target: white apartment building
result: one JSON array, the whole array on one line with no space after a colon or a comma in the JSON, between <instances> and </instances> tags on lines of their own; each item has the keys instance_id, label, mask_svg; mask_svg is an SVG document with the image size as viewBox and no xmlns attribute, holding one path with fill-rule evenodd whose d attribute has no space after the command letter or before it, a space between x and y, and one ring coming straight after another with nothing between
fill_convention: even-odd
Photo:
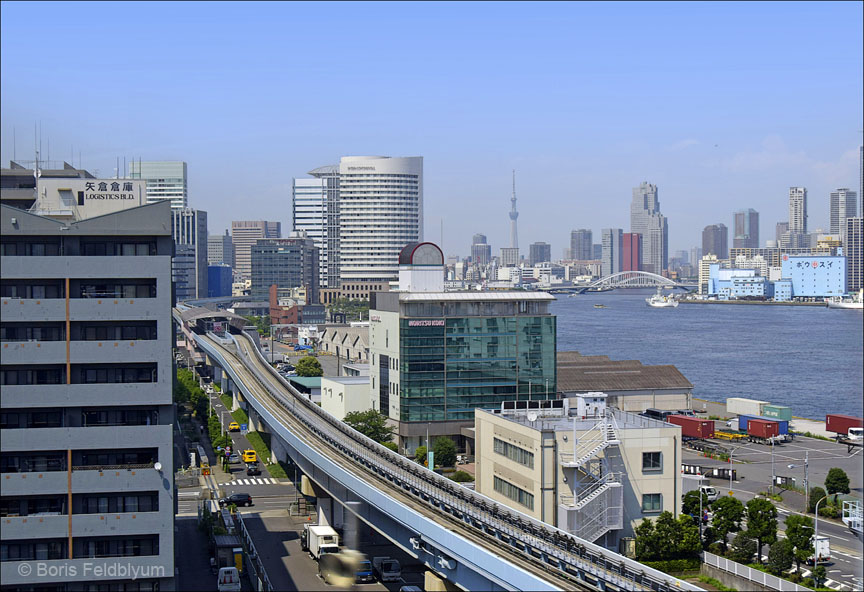
<instances>
[{"instance_id":1,"label":"white apartment building","mask_svg":"<svg viewBox=\"0 0 864 592\"><path fill-rule=\"evenodd\" d=\"M188 205L187 168L187 163L180 161L131 161L129 172L130 179L142 179L147 181L146 193L147 197L147 204L165 200L170 201L172 209L185 209Z\"/></svg>"},{"instance_id":2,"label":"white apartment building","mask_svg":"<svg viewBox=\"0 0 864 592\"><path fill-rule=\"evenodd\" d=\"M350 156L341 158L339 168L340 185L339 192L340 276L343 283L384 283L395 280L399 274L399 254L406 244L423 240L423 157Z\"/></svg>"},{"instance_id":3,"label":"white apartment building","mask_svg":"<svg viewBox=\"0 0 864 592\"><path fill-rule=\"evenodd\" d=\"M632 537L634 528L645 518L654 518L664 510L679 515L681 494L681 438L680 427L605 406L605 393L587 393L577 398L552 401L526 401L506 403L496 411L476 409L475 420L476 491L492 499L585 539L617 551L622 537Z\"/></svg>"}]
</instances>

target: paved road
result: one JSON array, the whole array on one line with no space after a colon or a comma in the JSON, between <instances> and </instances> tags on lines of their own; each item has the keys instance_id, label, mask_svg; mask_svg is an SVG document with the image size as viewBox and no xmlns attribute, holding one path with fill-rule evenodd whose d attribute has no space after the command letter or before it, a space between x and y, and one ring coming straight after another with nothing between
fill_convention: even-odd
<instances>
[{"instance_id":1,"label":"paved road","mask_svg":"<svg viewBox=\"0 0 864 592\"><path fill-rule=\"evenodd\" d=\"M318 576L317 562L299 548L299 533L305 521L304 517L288 516L284 509L294 498L290 496L259 501L253 508L238 508L262 559L270 581L276 589L289 591L302 590L336 590L334 586L325 585ZM362 591L395 591L404 585L412 584L422 586L424 567L385 540L382 536L364 527L361 531L360 549L370 557L382 555L399 559L405 564L403 581L384 584L380 583L358 584L352 589Z\"/></svg>"},{"instance_id":2,"label":"paved road","mask_svg":"<svg viewBox=\"0 0 864 592\"><path fill-rule=\"evenodd\" d=\"M794 441L775 446L773 452L774 475L794 477L798 485L803 487L805 454L808 458L808 475L811 487L823 484L828 471L832 467L840 467L849 475L852 494L860 497L862 490L861 452L848 453L844 445L811 438L797 437ZM829 580L827 587L838 590L863 590L862 558L864 554L864 544L844 524L819 518L819 534L829 536L832 553L832 562L826 565ZM738 445L726 445L729 449L737 447L733 452L733 459L745 461L734 465L739 477L733 484L734 495L745 503L760 493L770 489L772 469L772 451L770 446L753 443L745 443ZM777 490L783 497L783 506L779 507L778 531L785 532L785 518L791 514L803 512L805 501L804 495L790 491L782 491L778 486ZM700 456L698 452L684 450L681 462L703 466L725 465ZM721 494L729 494L729 480L712 479L710 484L720 490ZM797 465L793 469L787 468L789 464Z\"/></svg>"}]
</instances>

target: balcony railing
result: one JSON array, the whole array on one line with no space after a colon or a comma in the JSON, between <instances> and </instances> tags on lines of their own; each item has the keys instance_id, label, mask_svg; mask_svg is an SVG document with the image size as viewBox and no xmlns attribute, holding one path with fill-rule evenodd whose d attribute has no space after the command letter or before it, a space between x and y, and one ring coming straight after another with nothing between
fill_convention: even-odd
<instances>
[{"instance_id":1,"label":"balcony railing","mask_svg":"<svg viewBox=\"0 0 864 592\"><path fill-rule=\"evenodd\" d=\"M152 463L136 464L114 465L73 465L72 470L75 471L98 471L121 470L131 470L153 468L155 463L151 462Z\"/></svg>"}]
</instances>

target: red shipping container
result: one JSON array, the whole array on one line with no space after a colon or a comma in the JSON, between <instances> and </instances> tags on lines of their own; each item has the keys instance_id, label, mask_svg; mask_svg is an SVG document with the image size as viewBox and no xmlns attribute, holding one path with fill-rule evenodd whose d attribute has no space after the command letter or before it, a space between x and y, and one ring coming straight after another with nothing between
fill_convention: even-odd
<instances>
[{"instance_id":1,"label":"red shipping container","mask_svg":"<svg viewBox=\"0 0 864 592\"><path fill-rule=\"evenodd\" d=\"M748 420L747 429L748 435L754 436L766 439L774 437L779 435L779 426L778 422L758 419Z\"/></svg>"},{"instance_id":2,"label":"red shipping container","mask_svg":"<svg viewBox=\"0 0 864 592\"><path fill-rule=\"evenodd\" d=\"M682 430L682 435L686 437L710 439L714 437L714 420L705 420L695 417L679 415L672 415L666 418L666 422L681 426Z\"/></svg>"},{"instance_id":3,"label":"red shipping container","mask_svg":"<svg viewBox=\"0 0 864 592\"><path fill-rule=\"evenodd\" d=\"M864 427L864 419L852 416L840 414L828 414L826 417L826 430L832 432L846 436L850 427Z\"/></svg>"}]
</instances>

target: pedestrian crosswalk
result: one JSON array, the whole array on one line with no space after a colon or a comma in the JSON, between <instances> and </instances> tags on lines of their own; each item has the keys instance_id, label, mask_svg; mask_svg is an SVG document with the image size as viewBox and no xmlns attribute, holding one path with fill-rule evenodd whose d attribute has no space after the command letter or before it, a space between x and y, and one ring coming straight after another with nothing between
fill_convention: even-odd
<instances>
[{"instance_id":1,"label":"pedestrian crosswalk","mask_svg":"<svg viewBox=\"0 0 864 592\"><path fill-rule=\"evenodd\" d=\"M232 484L247 485L263 485L278 484L277 480L273 478L265 478L235 478L232 482Z\"/></svg>"}]
</instances>

